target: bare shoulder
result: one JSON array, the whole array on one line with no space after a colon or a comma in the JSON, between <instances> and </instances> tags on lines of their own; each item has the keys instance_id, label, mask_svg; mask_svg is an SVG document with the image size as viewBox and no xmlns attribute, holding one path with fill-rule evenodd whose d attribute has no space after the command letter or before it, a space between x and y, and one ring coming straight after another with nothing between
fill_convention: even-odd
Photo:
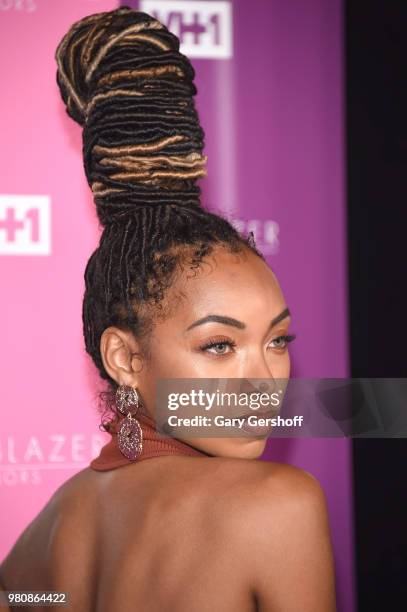
<instances>
[{"instance_id":1,"label":"bare shoulder","mask_svg":"<svg viewBox=\"0 0 407 612\"><path fill-rule=\"evenodd\" d=\"M177 499L181 496L185 504L187 499L196 501L203 512L209 511L215 520L221 523L225 521L226 533L229 536L248 528L253 538L253 529L261 531L271 522L275 524L282 514L285 522L289 516L306 512L319 516L326 512L326 501L322 487L315 477L303 469L282 463L239 458L213 457L200 459L181 458L177 463L172 460L165 472L165 478L160 478L160 489L164 480L171 496L176 492Z\"/></svg>"},{"instance_id":2,"label":"bare shoulder","mask_svg":"<svg viewBox=\"0 0 407 612\"><path fill-rule=\"evenodd\" d=\"M170 496L182 495L183 500L200 498L202 504L206 500L212 507L225 505L229 506L228 516L234 507L255 513L266 507L269 512L272 508L276 511L286 503L300 504L313 499L323 503L324 497L322 488L316 478L303 469L282 463L239 458L215 457L195 458L171 456L143 462L138 468L136 475L131 466L119 470L113 482L117 482L117 495L119 488L130 492L130 500L134 503L133 487L140 492L140 479L144 479L151 486L155 481L159 486L153 491L157 495L168 492ZM77 487L88 486L87 475L83 473L81 482L75 483ZM237 518L242 514L238 511Z\"/></svg>"},{"instance_id":3,"label":"bare shoulder","mask_svg":"<svg viewBox=\"0 0 407 612\"><path fill-rule=\"evenodd\" d=\"M207 478L213 488L228 490L233 487L234 498L239 498L240 504L248 504L246 509L254 513L261 512L265 506L268 512L286 510L288 504L294 508L305 504L323 507L325 503L325 496L319 481L310 473L300 468L287 464L277 462L256 460L213 457L208 460Z\"/></svg>"},{"instance_id":4,"label":"bare shoulder","mask_svg":"<svg viewBox=\"0 0 407 612\"><path fill-rule=\"evenodd\" d=\"M330 532L327 502L322 486L314 476L305 470L282 463L233 459L220 461L217 469L213 466L219 474L218 498L221 508L228 545L232 545L234 554L242 559L245 578L261 611L281 610L292 612L300 609L304 612L335 612L334 562Z\"/></svg>"},{"instance_id":5,"label":"bare shoulder","mask_svg":"<svg viewBox=\"0 0 407 612\"><path fill-rule=\"evenodd\" d=\"M285 529L283 536L285 546L290 538L299 537L302 528L307 532L313 524L318 529L322 527L327 531L328 517L327 500L323 489L318 479L306 470L287 464L275 462L244 460L224 461L222 468L225 475L220 480L224 489L233 492L235 503L231 505L237 509L234 516L228 511L229 521L232 517L243 535L247 529L248 535L255 544L256 539L260 544L272 542L274 547L278 539ZM223 501L230 507L230 498L224 496Z\"/></svg>"}]
</instances>

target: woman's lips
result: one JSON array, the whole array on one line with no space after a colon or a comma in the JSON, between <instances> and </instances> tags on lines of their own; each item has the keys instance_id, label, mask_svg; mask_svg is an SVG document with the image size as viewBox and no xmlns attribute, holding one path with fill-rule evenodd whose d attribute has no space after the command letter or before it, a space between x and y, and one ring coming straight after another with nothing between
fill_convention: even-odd
<instances>
[{"instance_id":1,"label":"woman's lips","mask_svg":"<svg viewBox=\"0 0 407 612\"><path fill-rule=\"evenodd\" d=\"M267 437L270 433L272 429L272 424L262 424L264 425L257 424L257 421L261 419L270 419L276 416L276 411L256 411L252 410L250 413L246 413L240 416L239 418L244 420L241 426L241 430L255 437ZM253 424L249 424L249 417L253 417L251 420Z\"/></svg>"}]
</instances>

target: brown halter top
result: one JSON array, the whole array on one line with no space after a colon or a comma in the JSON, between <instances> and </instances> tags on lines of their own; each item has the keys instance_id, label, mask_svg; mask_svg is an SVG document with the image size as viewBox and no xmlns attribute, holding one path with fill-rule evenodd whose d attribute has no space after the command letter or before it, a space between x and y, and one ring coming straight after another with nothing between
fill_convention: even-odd
<instances>
[{"instance_id":1,"label":"brown halter top","mask_svg":"<svg viewBox=\"0 0 407 612\"><path fill-rule=\"evenodd\" d=\"M106 444L102 448L99 455L91 461L90 466L93 470L104 471L115 469L119 467L154 457L168 455L209 456L208 454L193 447L182 441L172 437L163 437L155 430L155 420L144 414L137 414L135 418L139 421L143 435L143 446L141 454L134 460L130 460L121 453L117 443L117 433L111 434L111 440Z\"/></svg>"}]
</instances>

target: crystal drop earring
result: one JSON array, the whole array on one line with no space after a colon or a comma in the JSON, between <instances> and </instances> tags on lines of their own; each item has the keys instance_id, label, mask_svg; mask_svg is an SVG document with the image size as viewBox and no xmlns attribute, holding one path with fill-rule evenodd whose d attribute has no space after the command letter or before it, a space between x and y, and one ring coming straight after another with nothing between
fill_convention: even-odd
<instances>
[{"instance_id":1,"label":"crystal drop earring","mask_svg":"<svg viewBox=\"0 0 407 612\"><path fill-rule=\"evenodd\" d=\"M122 421L117 435L119 451L130 460L136 460L142 451L143 445L143 435L141 426L137 420L133 415L137 413L139 406L139 397L136 388L119 385L116 392L116 402L117 408L122 414L126 414L126 418Z\"/></svg>"}]
</instances>

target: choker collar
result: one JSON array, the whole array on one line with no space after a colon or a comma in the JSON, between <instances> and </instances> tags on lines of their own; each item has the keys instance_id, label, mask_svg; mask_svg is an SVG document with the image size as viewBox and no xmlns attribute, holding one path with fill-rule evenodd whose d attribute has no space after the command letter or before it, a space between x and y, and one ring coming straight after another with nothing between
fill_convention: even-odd
<instances>
[{"instance_id":1,"label":"choker collar","mask_svg":"<svg viewBox=\"0 0 407 612\"><path fill-rule=\"evenodd\" d=\"M130 460L121 453L117 443L117 433L111 434L111 440L103 446L98 457L94 458L90 464L91 468L98 471L106 471L154 457L168 455L207 456L211 456L206 453L195 448L182 441L170 436L164 437L156 431L155 422L152 418L144 414L139 414L135 416L141 427L143 435L143 448L141 454L134 460Z\"/></svg>"}]
</instances>

